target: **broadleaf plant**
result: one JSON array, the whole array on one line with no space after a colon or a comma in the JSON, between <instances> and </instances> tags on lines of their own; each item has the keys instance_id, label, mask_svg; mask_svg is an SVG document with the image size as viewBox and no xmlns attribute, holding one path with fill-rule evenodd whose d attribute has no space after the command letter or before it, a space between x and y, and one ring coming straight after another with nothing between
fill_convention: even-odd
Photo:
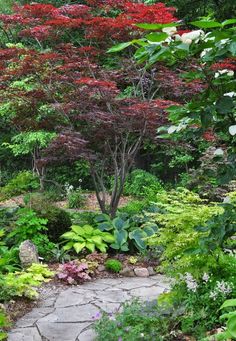
<instances>
[{"instance_id":1,"label":"broadleaf plant","mask_svg":"<svg viewBox=\"0 0 236 341\"><path fill-rule=\"evenodd\" d=\"M64 233L61 237L67 241L63 248L67 251L73 249L79 254L83 249L87 249L88 251L93 252L97 249L102 252L106 252L108 245L114 242L114 237L111 233L107 232L103 232L89 225L80 226L76 225L71 226L71 231Z\"/></svg>"}]
</instances>

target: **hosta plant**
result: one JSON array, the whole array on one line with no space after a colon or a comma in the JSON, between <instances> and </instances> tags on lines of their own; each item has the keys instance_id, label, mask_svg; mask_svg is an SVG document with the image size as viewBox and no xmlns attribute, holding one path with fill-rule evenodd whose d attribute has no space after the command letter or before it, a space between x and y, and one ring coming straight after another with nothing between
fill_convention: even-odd
<instances>
[{"instance_id":1,"label":"hosta plant","mask_svg":"<svg viewBox=\"0 0 236 341\"><path fill-rule=\"evenodd\" d=\"M76 225L71 226L71 231L64 233L62 236L63 239L67 240L63 250L68 250L75 249L76 253L80 253L83 249L87 249L91 252L94 252L96 248L102 252L106 252L109 244L114 242L114 237L111 233L107 232L103 232L98 229L96 229L89 225L80 226Z\"/></svg>"},{"instance_id":2,"label":"hosta plant","mask_svg":"<svg viewBox=\"0 0 236 341\"><path fill-rule=\"evenodd\" d=\"M113 231L115 239L115 242L110 245L116 250L125 251L129 251L131 247L135 247L137 249L141 251L146 248L146 239L154 235L157 231L157 224L149 222L144 220L136 222L134 219L128 219L126 214L121 215L112 220L108 215L104 214L100 214L94 219L98 224L98 228L102 231Z\"/></svg>"},{"instance_id":3,"label":"hosta plant","mask_svg":"<svg viewBox=\"0 0 236 341\"><path fill-rule=\"evenodd\" d=\"M74 284L83 282L87 280L90 280L91 278L89 275L89 269L88 264L84 263L79 263L76 261L71 261L69 262L59 266L59 272L57 275L58 278L62 280L68 284Z\"/></svg>"}]
</instances>

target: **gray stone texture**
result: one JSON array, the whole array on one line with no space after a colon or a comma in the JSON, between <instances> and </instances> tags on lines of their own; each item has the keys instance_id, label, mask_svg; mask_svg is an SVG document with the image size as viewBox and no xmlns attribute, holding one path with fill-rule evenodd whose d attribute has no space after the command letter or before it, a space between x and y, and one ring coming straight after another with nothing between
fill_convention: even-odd
<instances>
[{"instance_id":1,"label":"gray stone texture","mask_svg":"<svg viewBox=\"0 0 236 341\"><path fill-rule=\"evenodd\" d=\"M113 313L119 311L123 302L130 300L135 297L145 300L151 300L156 299L158 295L169 289L170 281L162 275L157 275L150 277L116 278L111 278L99 279L93 282L88 282L83 285L73 286L66 288L61 288L59 294L56 290L54 295L47 296L40 300L39 307L34 309L19 320L17 322L14 329L9 334L8 341L91 341L95 340L95 334L91 326L94 321L101 312Z\"/></svg>"}]
</instances>

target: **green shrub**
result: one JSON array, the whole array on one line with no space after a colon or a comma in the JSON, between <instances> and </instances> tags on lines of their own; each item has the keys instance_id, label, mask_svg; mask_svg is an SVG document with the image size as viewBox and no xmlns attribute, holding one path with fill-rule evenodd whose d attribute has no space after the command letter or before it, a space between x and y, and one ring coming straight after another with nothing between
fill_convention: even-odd
<instances>
[{"instance_id":1,"label":"green shrub","mask_svg":"<svg viewBox=\"0 0 236 341\"><path fill-rule=\"evenodd\" d=\"M37 298L38 294L35 288L39 286L44 282L48 282L54 276L54 272L50 271L46 265L40 264L34 264L26 270L21 272L9 273L5 275L0 275L0 288L1 286L0 295L0 302L4 302L8 301L12 298L17 297L22 297L22 296L33 299Z\"/></svg>"},{"instance_id":2,"label":"green shrub","mask_svg":"<svg viewBox=\"0 0 236 341\"><path fill-rule=\"evenodd\" d=\"M144 210L148 205L148 202L145 200L133 200L129 202L124 206L119 209L119 212L123 213L127 213L130 216L141 213L143 209Z\"/></svg>"},{"instance_id":3,"label":"green shrub","mask_svg":"<svg viewBox=\"0 0 236 341\"><path fill-rule=\"evenodd\" d=\"M124 194L143 198L151 200L154 200L157 193L163 190L163 188L160 181L156 176L151 174L151 173L144 171L145 170L136 169L129 175L126 181L124 188Z\"/></svg>"},{"instance_id":4,"label":"green shrub","mask_svg":"<svg viewBox=\"0 0 236 341\"><path fill-rule=\"evenodd\" d=\"M149 239L149 245L161 247L164 250L161 257L162 263L162 268L172 270L176 272L180 271L182 273L194 271L200 273L206 271L209 265L208 261L212 262L215 256L215 255L211 258L195 256L188 254L187 250L197 247L200 236L205 234L195 230L195 226L204 226L209 219L215 215L223 213L223 208L214 204L208 204L196 194L185 189L179 188L179 189L161 193L157 195L156 213L150 213L151 217L155 220L159 228L157 234Z\"/></svg>"},{"instance_id":5,"label":"green shrub","mask_svg":"<svg viewBox=\"0 0 236 341\"><path fill-rule=\"evenodd\" d=\"M5 313L5 312L0 309L0 340L7 340L7 333L5 331L6 328L10 326L8 319Z\"/></svg>"},{"instance_id":6,"label":"green shrub","mask_svg":"<svg viewBox=\"0 0 236 341\"><path fill-rule=\"evenodd\" d=\"M8 237L9 239L13 238L16 245L18 245L22 242L29 239L29 240L33 240L33 239L36 235L44 232L48 230L47 229L46 225L47 223L47 219L41 218L37 216L37 213L32 210L27 208L24 208L19 210L17 214L18 218L16 222L15 223L15 228L9 233Z\"/></svg>"},{"instance_id":7,"label":"green shrub","mask_svg":"<svg viewBox=\"0 0 236 341\"><path fill-rule=\"evenodd\" d=\"M67 199L68 197L68 205L70 209L82 208L85 204L86 200L85 196L82 192L80 188L75 190L74 190L69 193Z\"/></svg>"},{"instance_id":8,"label":"green shrub","mask_svg":"<svg viewBox=\"0 0 236 341\"><path fill-rule=\"evenodd\" d=\"M1 188L0 192L0 196L3 198L10 198L14 196L20 195L28 191L33 191L38 189L39 187L39 182L38 177L33 174L32 172L28 171L22 171L14 178L9 181L8 184Z\"/></svg>"},{"instance_id":9,"label":"green shrub","mask_svg":"<svg viewBox=\"0 0 236 341\"><path fill-rule=\"evenodd\" d=\"M172 341L177 340L173 334L171 332L176 324L176 319L180 313L177 309L175 312L174 307L162 309L157 305L157 300L150 302L141 302L135 301L123 304L121 313L109 314L103 314L100 319L93 325L97 335L96 341L115 341L119 340L130 341L139 341L143 340L148 341L152 340L165 341ZM184 340L183 338L179 338L178 340Z\"/></svg>"},{"instance_id":10,"label":"green shrub","mask_svg":"<svg viewBox=\"0 0 236 341\"><path fill-rule=\"evenodd\" d=\"M37 214L41 218L47 219L47 225L46 223L47 230L47 234L51 242L58 242L61 235L67 231L72 224L69 213L64 210L59 208L54 205L49 201L45 199L44 194L36 193L31 195L30 199L27 204L27 206L32 208Z\"/></svg>"},{"instance_id":11,"label":"green shrub","mask_svg":"<svg viewBox=\"0 0 236 341\"><path fill-rule=\"evenodd\" d=\"M106 269L112 272L118 273L119 272L122 270L122 263L119 261L115 259L110 259L106 261L105 264Z\"/></svg>"},{"instance_id":12,"label":"green shrub","mask_svg":"<svg viewBox=\"0 0 236 341\"><path fill-rule=\"evenodd\" d=\"M87 211L89 212L83 211L85 212L75 212L71 213L71 218L73 222L74 225L81 225L79 226L88 225L93 225L94 223L94 219L97 214L98 213L91 212Z\"/></svg>"},{"instance_id":13,"label":"green shrub","mask_svg":"<svg viewBox=\"0 0 236 341\"><path fill-rule=\"evenodd\" d=\"M6 243L6 232L4 229L0 228L0 273L2 273L14 271L19 269L20 268L19 264L18 251L17 247L13 246L14 247L9 247Z\"/></svg>"}]
</instances>

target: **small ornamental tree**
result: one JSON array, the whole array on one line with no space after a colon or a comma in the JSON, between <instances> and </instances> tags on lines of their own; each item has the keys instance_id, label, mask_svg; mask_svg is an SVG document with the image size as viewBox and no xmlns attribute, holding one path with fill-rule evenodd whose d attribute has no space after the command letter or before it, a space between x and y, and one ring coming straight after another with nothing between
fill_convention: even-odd
<instances>
[{"instance_id":1,"label":"small ornamental tree","mask_svg":"<svg viewBox=\"0 0 236 341\"><path fill-rule=\"evenodd\" d=\"M124 1L118 3L112 0L98 1L87 0L85 4L67 5L58 8L50 4L29 4L14 7L13 15L1 14L2 35L8 43L0 52L0 95L1 103L0 110L4 113L6 121L13 125L19 134L38 133L43 130L49 134L56 132L57 136L42 155L41 150L34 165L41 172L47 164L72 161L82 158L88 160L99 204L102 211L114 216L116 212L123 189L126 177L145 138L153 138L158 127L166 123L166 108L174 103L169 99L158 99L154 83L159 81L151 74L142 71L124 55L124 66L116 69L102 65L110 58L100 51L118 41L129 38L136 39L143 33L139 26L133 31L134 24L140 22L155 22L165 24L175 21L174 10L160 3L149 6L143 3ZM106 184L108 176L112 177L111 197L108 201ZM133 89L131 95L127 95L125 91L129 86Z\"/></svg>"}]
</instances>

